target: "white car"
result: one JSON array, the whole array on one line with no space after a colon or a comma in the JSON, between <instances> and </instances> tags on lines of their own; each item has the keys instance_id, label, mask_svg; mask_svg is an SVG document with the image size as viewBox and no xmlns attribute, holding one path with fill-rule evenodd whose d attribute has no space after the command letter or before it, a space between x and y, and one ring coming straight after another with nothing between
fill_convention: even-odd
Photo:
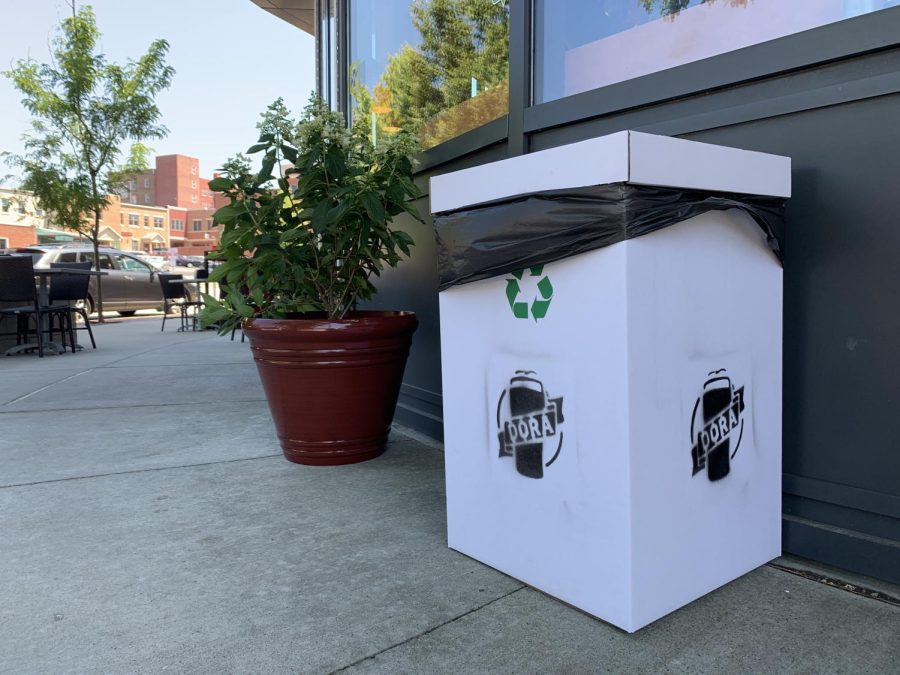
<instances>
[{"instance_id":1,"label":"white car","mask_svg":"<svg viewBox=\"0 0 900 675\"><path fill-rule=\"evenodd\" d=\"M163 270L168 263L167 259L162 256L144 254L134 253L135 256L158 270Z\"/></svg>"}]
</instances>

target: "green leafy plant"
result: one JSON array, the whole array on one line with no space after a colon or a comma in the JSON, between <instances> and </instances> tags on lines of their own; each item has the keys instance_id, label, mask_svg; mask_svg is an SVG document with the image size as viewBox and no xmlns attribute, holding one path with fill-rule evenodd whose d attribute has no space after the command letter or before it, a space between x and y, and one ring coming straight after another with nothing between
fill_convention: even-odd
<instances>
[{"instance_id":1,"label":"green leafy plant","mask_svg":"<svg viewBox=\"0 0 900 675\"><path fill-rule=\"evenodd\" d=\"M224 333L246 318L292 318L316 311L334 319L343 319L359 300L368 300L377 292L372 279L386 267L395 267L414 243L409 234L392 226L393 218L405 212L421 222L419 213L410 201L421 196L413 180L413 158L417 145L411 133L402 131L372 145L364 125L348 129L341 114L328 109L324 102L314 96L296 124L280 99L270 105L262 117L259 141L246 152L261 155L261 169L252 172L248 159L239 155L222 166L222 175L210 182L210 189L228 197L228 204L215 212L214 221L223 226L218 250L209 256L222 263L209 275L212 281L220 281L225 291L218 300L206 294L201 320L206 326L217 322Z\"/></svg>"}]
</instances>

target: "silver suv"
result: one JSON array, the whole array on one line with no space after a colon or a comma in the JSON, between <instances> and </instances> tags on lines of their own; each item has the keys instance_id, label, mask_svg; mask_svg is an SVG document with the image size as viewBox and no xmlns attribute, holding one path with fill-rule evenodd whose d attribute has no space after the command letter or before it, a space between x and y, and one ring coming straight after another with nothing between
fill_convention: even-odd
<instances>
[{"instance_id":1,"label":"silver suv","mask_svg":"<svg viewBox=\"0 0 900 675\"><path fill-rule=\"evenodd\" d=\"M133 255L116 249L100 247L100 268L108 273L102 279L104 311L113 310L124 316L133 316L137 310L146 309L162 310L164 305L161 287L157 271ZM81 262L91 262L93 267L94 255L92 247L79 244L35 245L17 249L16 253L26 253L32 255L35 268L49 268L52 263ZM95 312L95 305L97 280L94 276L90 281L88 297L86 301L89 313Z\"/></svg>"}]
</instances>

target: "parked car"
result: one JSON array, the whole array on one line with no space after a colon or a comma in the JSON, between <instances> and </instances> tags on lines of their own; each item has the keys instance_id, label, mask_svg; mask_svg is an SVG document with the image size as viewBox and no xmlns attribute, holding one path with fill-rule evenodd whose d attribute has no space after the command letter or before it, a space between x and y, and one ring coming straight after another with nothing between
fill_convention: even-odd
<instances>
[{"instance_id":1,"label":"parked car","mask_svg":"<svg viewBox=\"0 0 900 675\"><path fill-rule=\"evenodd\" d=\"M134 253L133 255L142 261L147 263L158 271L164 270L168 263L167 259L163 256L157 255Z\"/></svg>"},{"instance_id":2,"label":"parked car","mask_svg":"<svg viewBox=\"0 0 900 675\"><path fill-rule=\"evenodd\" d=\"M189 268L198 268L204 266L204 260L203 256L177 256L176 261L176 266L188 267Z\"/></svg>"},{"instance_id":3,"label":"parked car","mask_svg":"<svg viewBox=\"0 0 900 675\"><path fill-rule=\"evenodd\" d=\"M124 316L133 316L137 310L146 309L162 310L164 306L161 287L157 270L133 254L110 248L100 247L100 268L108 274L102 278L104 310L113 310ZM17 253L31 254L36 268L49 268L51 263L82 262L95 261L92 246L74 245L37 245L16 249ZM97 277L91 277L86 307L91 314L95 311L97 294ZM188 287L187 291L189 295L193 292Z\"/></svg>"}]
</instances>

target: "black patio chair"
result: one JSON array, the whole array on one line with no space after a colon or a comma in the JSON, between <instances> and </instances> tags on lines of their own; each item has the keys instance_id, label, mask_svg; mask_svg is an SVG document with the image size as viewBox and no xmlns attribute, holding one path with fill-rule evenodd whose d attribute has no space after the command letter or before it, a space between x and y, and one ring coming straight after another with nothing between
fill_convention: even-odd
<instances>
[{"instance_id":1,"label":"black patio chair","mask_svg":"<svg viewBox=\"0 0 900 675\"><path fill-rule=\"evenodd\" d=\"M169 283L172 280L179 280L183 279L183 274L177 274L159 273L158 276L161 286L164 303L163 313L164 313L161 331L164 331L166 321L168 314L171 309L176 307L180 309L181 325L182 332L186 329L188 315L187 314L188 308L193 307L197 310L202 303L196 300L191 299L184 285Z\"/></svg>"},{"instance_id":2,"label":"black patio chair","mask_svg":"<svg viewBox=\"0 0 900 675\"><path fill-rule=\"evenodd\" d=\"M84 329L88 332L93 348L97 349L86 307L90 277L86 275L54 275L51 279L49 293L50 309L52 313L50 320L50 335L52 340L54 316L60 320L59 326L65 347L65 336L67 331L71 342L73 353L77 344L75 337L75 331ZM65 262L61 263L51 263L51 269L66 269L89 270L93 267L90 262ZM72 315L80 315L85 323L82 327L76 328ZM84 301L82 307L75 304Z\"/></svg>"},{"instance_id":3,"label":"black patio chair","mask_svg":"<svg viewBox=\"0 0 900 675\"><path fill-rule=\"evenodd\" d=\"M229 291L223 278L218 281L219 292L218 293L219 300L223 300L225 298ZM231 332L230 338L233 342L237 327L234 327ZM241 342L245 342L245 334L242 328L241 331Z\"/></svg>"},{"instance_id":4,"label":"black patio chair","mask_svg":"<svg viewBox=\"0 0 900 675\"><path fill-rule=\"evenodd\" d=\"M2 256L0 260L0 302L23 303L22 305L5 308L0 308L0 316L15 316L17 323L16 333L5 333L4 336L16 335L17 346L23 344L23 340L27 342L28 335L31 331L28 327L28 319L34 319L34 329L39 357L43 357L43 316L49 312L49 308L41 307L38 298L32 256Z\"/></svg>"}]
</instances>

